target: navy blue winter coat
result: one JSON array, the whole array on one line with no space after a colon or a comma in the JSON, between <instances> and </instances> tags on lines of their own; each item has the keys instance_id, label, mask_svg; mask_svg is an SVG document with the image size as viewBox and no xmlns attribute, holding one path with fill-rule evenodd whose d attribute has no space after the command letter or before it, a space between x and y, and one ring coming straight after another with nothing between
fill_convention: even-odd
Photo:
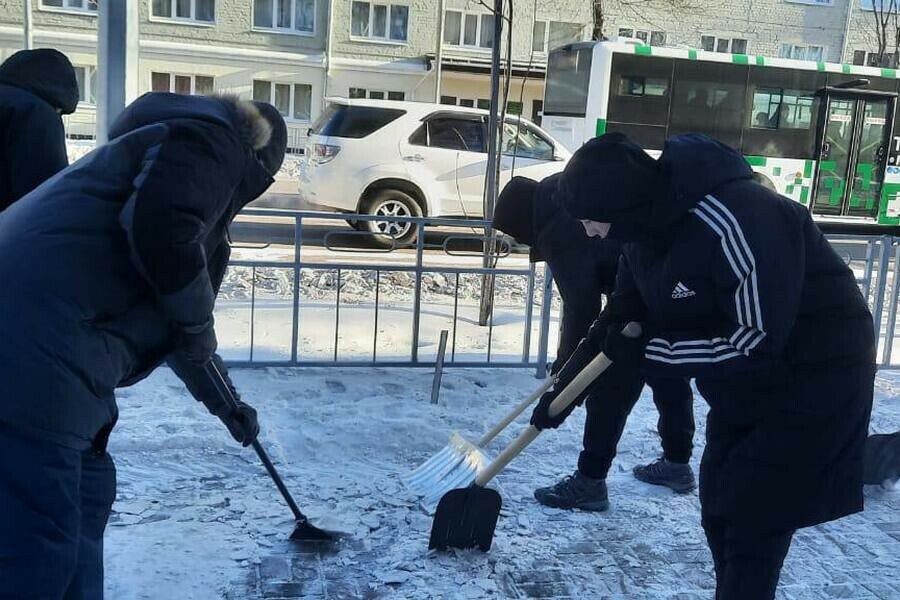
<instances>
[{"instance_id":1,"label":"navy blue winter coat","mask_svg":"<svg viewBox=\"0 0 900 600\"><path fill-rule=\"evenodd\" d=\"M530 257L533 262L545 261L550 265L553 277L563 302L563 315L555 365L564 364L602 310L602 295L611 293L615 283L616 271L622 247L621 243L587 236L581 223L565 212L559 204L556 194L559 175L553 175L539 182L523 177L514 177L499 196L492 225L522 244L530 246Z\"/></svg>"},{"instance_id":2,"label":"navy blue winter coat","mask_svg":"<svg viewBox=\"0 0 900 600\"><path fill-rule=\"evenodd\" d=\"M0 67L0 212L68 165L63 124L60 115L72 113L76 108L80 95L74 70L68 59L60 52L50 49L21 50L8 58Z\"/></svg>"},{"instance_id":3,"label":"navy blue winter coat","mask_svg":"<svg viewBox=\"0 0 900 600\"><path fill-rule=\"evenodd\" d=\"M0 214L0 280L5 283L0 299L0 389L0 421L76 448L86 448L101 430L109 428L118 414L113 391L146 375L172 351L180 328L209 321L229 255L225 229L239 209L267 188L283 157L285 142L284 122L271 107L226 99L148 93L128 107L111 129L110 142L87 155Z\"/></svg>"},{"instance_id":4,"label":"navy blue winter coat","mask_svg":"<svg viewBox=\"0 0 900 600\"><path fill-rule=\"evenodd\" d=\"M710 406L701 488L704 513L777 531L825 522L862 509L862 458L872 400L875 340L871 315L850 271L813 222L808 209L754 183L749 166L737 152L704 136L688 135L670 139L657 163L621 135L609 135L588 143L565 169L563 203L574 216L612 224L610 235L626 241L612 304L630 319L643 320L648 335L643 368L649 376L693 377Z\"/></svg>"}]
</instances>

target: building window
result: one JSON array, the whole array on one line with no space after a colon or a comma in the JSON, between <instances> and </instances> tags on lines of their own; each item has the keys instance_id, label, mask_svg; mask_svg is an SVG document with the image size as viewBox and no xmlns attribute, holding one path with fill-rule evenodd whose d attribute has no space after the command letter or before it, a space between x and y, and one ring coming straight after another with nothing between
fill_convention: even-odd
<instances>
[{"instance_id":1,"label":"building window","mask_svg":"<svg viewBox=\"0 0 900 600\"><path fill-rule=\"evenodd\" d=\"M489 49L493 44L494 17L490 14L479 14L448 10L445 14L445 23L443 37L444 44L454 46Z\"/></svg>"},{"instance_id":2,"label":"building window","mask_svg":"<svg viewBox=\"0 0 900 600\"><path fill-rule=\"evenodd\" d=\"M74 66L75 73L79 91L79 102L93 105L96 101L96 68L92 66Z\"/></svg>"},{"instance_id":3,"label":"building window","mask_svg":"<svg viewBox=\"0 0 900 600\"><path fill-rule=\"evenodd\" d=\"M534 52L546 52L546 45L547 25L547 21L534 21L533 27L532 50Z\"/></svg>"},{"instance_id":4,"label":"building window","mask_svg":"<svg viewBox=\"0 0 900 600\"><path fill-rule=\"evenodd\" d=\"M746 54L748 51L748 43L746 39L734 38L735 39L723 38L704 34L701 38L701 49L705 51L723 53Z\"/></svg>"},{"instance_id":5,"label":"building window","mask_svg":"<svg viewBox=\"0 0 900 600\"><path fill-rule=\"evenodd\" d=\"M404 42L408 40L408 27L409 7L404 5L378 4L356 0L352 2L351 15L351 37Z\"/></svg>"},{"instance_id":6,"label":"building window","mask_svg":"<svg viewBox=\"0 0 900 600\"><path fill-rule=\"evenodd\" d=\"M160 72L151 72L151 90L155 92L167 92L188 95L205 95L212 94L214 90L214 78L210 76L180 74Z\"/></svg>"},{"instance_id":7,"label":"building window","mask_svg":"<svg viewBox=\"0 0 900 600\"><path fill-rule=\"evenodd\" d=\"M214 22L215 18L215 0L151 0L151 15L153 18L210 23Z\"/></svg>"},{"instance_id":8,"label":"building window","mask_svg":"<svg viewBox=\"0 0 900 600\"><path fill-rule=\"evenodd\" d=\"M868 52L864 50L856 50L853 54L852 64L860 66L885 67L894 67L894 57L893 53L885 53L880 61L877 52Z\"/></svg>"},{"instance_id":9,"label":"building window","mask_svg":"<svg viewBox=\"0 0 900 600\"><path fill-rule=\"evenodd\" d=\"M277 83L268 81L253 80L253 101L269 102L280 112L285 119L297 121L309 121L311 117L312 95L312 87L308 84Z\"/></svg>"},{"instance_id":10,"label":"building window","mask_svg":"<svg viewBox=\"0 0 900 600\"><path fill-rule=\"evenodd\" d=\"M779 49L779 58L784 58L813 61L819 62L824 60L824 48L821 46L808 46L802 45L782 44Z\"/></svg>"},{"instance_id":11,"label":"building window","mask_svg":"<svg viewBox=\"0 0 900 600\"><path fill-rule=\"evenodd\" d=\"M490 110L490 99L478 99L476 103L476 107L483 110Z\"/></svg>"},{"instance_id":12,"label":"building window","mask_svg":"<svg viewBox=\"0 0 900 600\"><path fill-rule=\"evenodd\" d=\"M350 87L348 95L350 99L367 99L380 100L405 101L405 92L400 91L368 90L364 88Z\"/></svg>"},{"instance_id":13,"label":"building window","mask_svg":"<svg viewBox=\"0 0 900 600\"><path fill-rule=\"evenodd\" d=\"M41 8L47 8L96 13L97 9L97 0L41 0Z\"/></svg>"},{"instance_id":14,"label":"building window","mask_svg":"<svg viewBox=\"0 0 900 600\"><path fill-rule=\"evenodd\" d=\"M273 29L277 31L310 34L314 33L316 4L315 0L254 0L254 28Z\"/></svg>"},{"instance_id":15,"label":"building window","mask_svg":"<svg viewBox=\"0 0 900 600\"><path fill-rule=\"evenodd\" d=\"M655 31L638 29L627 27L621 27L618 31L618 36L638 39L646 45L657 46L665 46L666 42L666 32L662 31Z\"/></svg>"},{"instance_id":16,"label":"building window","mask_svg":"<svg viewBox=\"0 0 900 600\"><path fill-rule=\"evenodd\" d=\"M456 105L457 101L457 97L446 95L442 95L440 98L440 104L447 105Z\"/></svg>"},{"instance_id":17,"label":"building window","mask_svg":"<svg viewBox=\"0 0 900 600\"><path fill-rule=\"evenodd\" d=\"M551 50L564 45L575 42L579 42L584 40L584 25L576 23L550 21L548 31L548 37L547 48Z\"/></svg>"}]
</instances>

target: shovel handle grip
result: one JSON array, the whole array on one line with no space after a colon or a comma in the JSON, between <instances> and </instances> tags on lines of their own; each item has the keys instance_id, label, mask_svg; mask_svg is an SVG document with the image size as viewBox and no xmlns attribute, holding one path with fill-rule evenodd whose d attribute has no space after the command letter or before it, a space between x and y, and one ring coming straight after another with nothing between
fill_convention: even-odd
<instances>
[{"instance_id":1,"label":"shovel handle grip","mask_svg":"<svg viewBox=\"0 0 900 600\"><path fill-rule=\"evenodd\" d=\"M527 398L519 404L496 425L479 440L478 447L486 447L501 432L539 398L554 384L554 378L549 378Z\"/></svg>"},{"instance_id":2,"label":"shovel handle grip","mask_svg":"<svg viewBox=\"0 0 900 600\"><path fill-rule=\"evenodd\" d=\"M564 388L551 404L548 411L551 416L556 416L564 410L600 375L613 363L602 351ZM530 424L516 439L505 448L503 452L482 471L475 477L475 485L483 487L488 483L498 474L517 456L540 435L541 431ZM623 333L626 337L635 338L641 335L641 326L637 323L630 323L623 329Z\"/></svg>"}]
</instances>

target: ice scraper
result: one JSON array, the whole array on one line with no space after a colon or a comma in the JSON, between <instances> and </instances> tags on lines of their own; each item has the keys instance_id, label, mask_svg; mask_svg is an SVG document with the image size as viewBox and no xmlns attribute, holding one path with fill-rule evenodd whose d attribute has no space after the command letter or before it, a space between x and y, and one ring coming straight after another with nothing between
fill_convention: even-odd
<instances>
[{"instance_id":1,"label":"ice scraper","mask_svg":"<svg viewBox=\"0 0 900 600\"><path fill-rule=\"evenodd\" d=\"M476 474L488 464L489 460L482 451L511 423L553 385L553 379L548 379L527 398L521 402L475 444L468 441L458 432L452 432L447 446L402 479L409 490L421 497L420 503L432 515L440 499L450 490L468 486L475 480Z\"/></svg>"},{"instance_id":2,"label":"ice scraper","mask_svg":"<svg viewBox=\"0 0 900 600\"><path fill-rule=\"evenodd\" d=\"M442 497L435 512L429 544L430 549L445 550L449 548L478 548L485 552L490 549L502 502L498 491L484 487L499 473L542 432L530 424L518 438L509 444L497 458L477 474L473 484L468 487L451 490ZM555 417L567 407L601 374L613 363L604 353L600 353L562 390L549 407L549 414ZM635 338L641 336L641 326L636 323L629 323L622 332L625 336Z\"/></svg>"},{"instance_id":3,"label":"ice scraper","mask_svg":"<svg viewBox=\"0 0 900 600\"><path fill-rule=\"evenodd\" d=\"M252 446L295 517L295 527L289 540L308 543L325 544L337 541L340 537L340 533L323 530L311 524L306 516L302 513L283 481L261 443L257 439L253 441ZM224 377L214 362L210 361L206 367L207 373L222 398L232 410L237 410L237 405L234 397Z\"/></svg>"}]
</instances>

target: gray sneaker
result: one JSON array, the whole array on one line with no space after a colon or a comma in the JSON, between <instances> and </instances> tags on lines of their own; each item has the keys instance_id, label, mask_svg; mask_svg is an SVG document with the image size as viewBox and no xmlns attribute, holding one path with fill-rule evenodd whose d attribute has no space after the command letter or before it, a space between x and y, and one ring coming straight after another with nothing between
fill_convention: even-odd
<instances>
[{"instance_id":1,"label":"gray sneaker","mask_svg":"<svg viewBox=\"0 0 900 600\"><path fill-rule=\"evenodd\" d=\"M678 493L687 493L692 491L696 486L694 474L690 465L670 462L663 458L661 458L651 464L638 466L633 469L634 476L639 480L650 484L664 486L669 488Z\"/></svg>"},{"instance_id":2,"label":"gray sneaker","mask_svg":"<svg viewBox=\"0 0 900 600\"><path fill-rule=\"evenodd\" d=\"M587 477L577 471L572 475L566 477L555 485L535 490L534 497L541 504L555 508L568 509L579 509L589 511L604 511L609 508L609 504L605 479L595 479Z\"/></svg>"}]
</instances>

